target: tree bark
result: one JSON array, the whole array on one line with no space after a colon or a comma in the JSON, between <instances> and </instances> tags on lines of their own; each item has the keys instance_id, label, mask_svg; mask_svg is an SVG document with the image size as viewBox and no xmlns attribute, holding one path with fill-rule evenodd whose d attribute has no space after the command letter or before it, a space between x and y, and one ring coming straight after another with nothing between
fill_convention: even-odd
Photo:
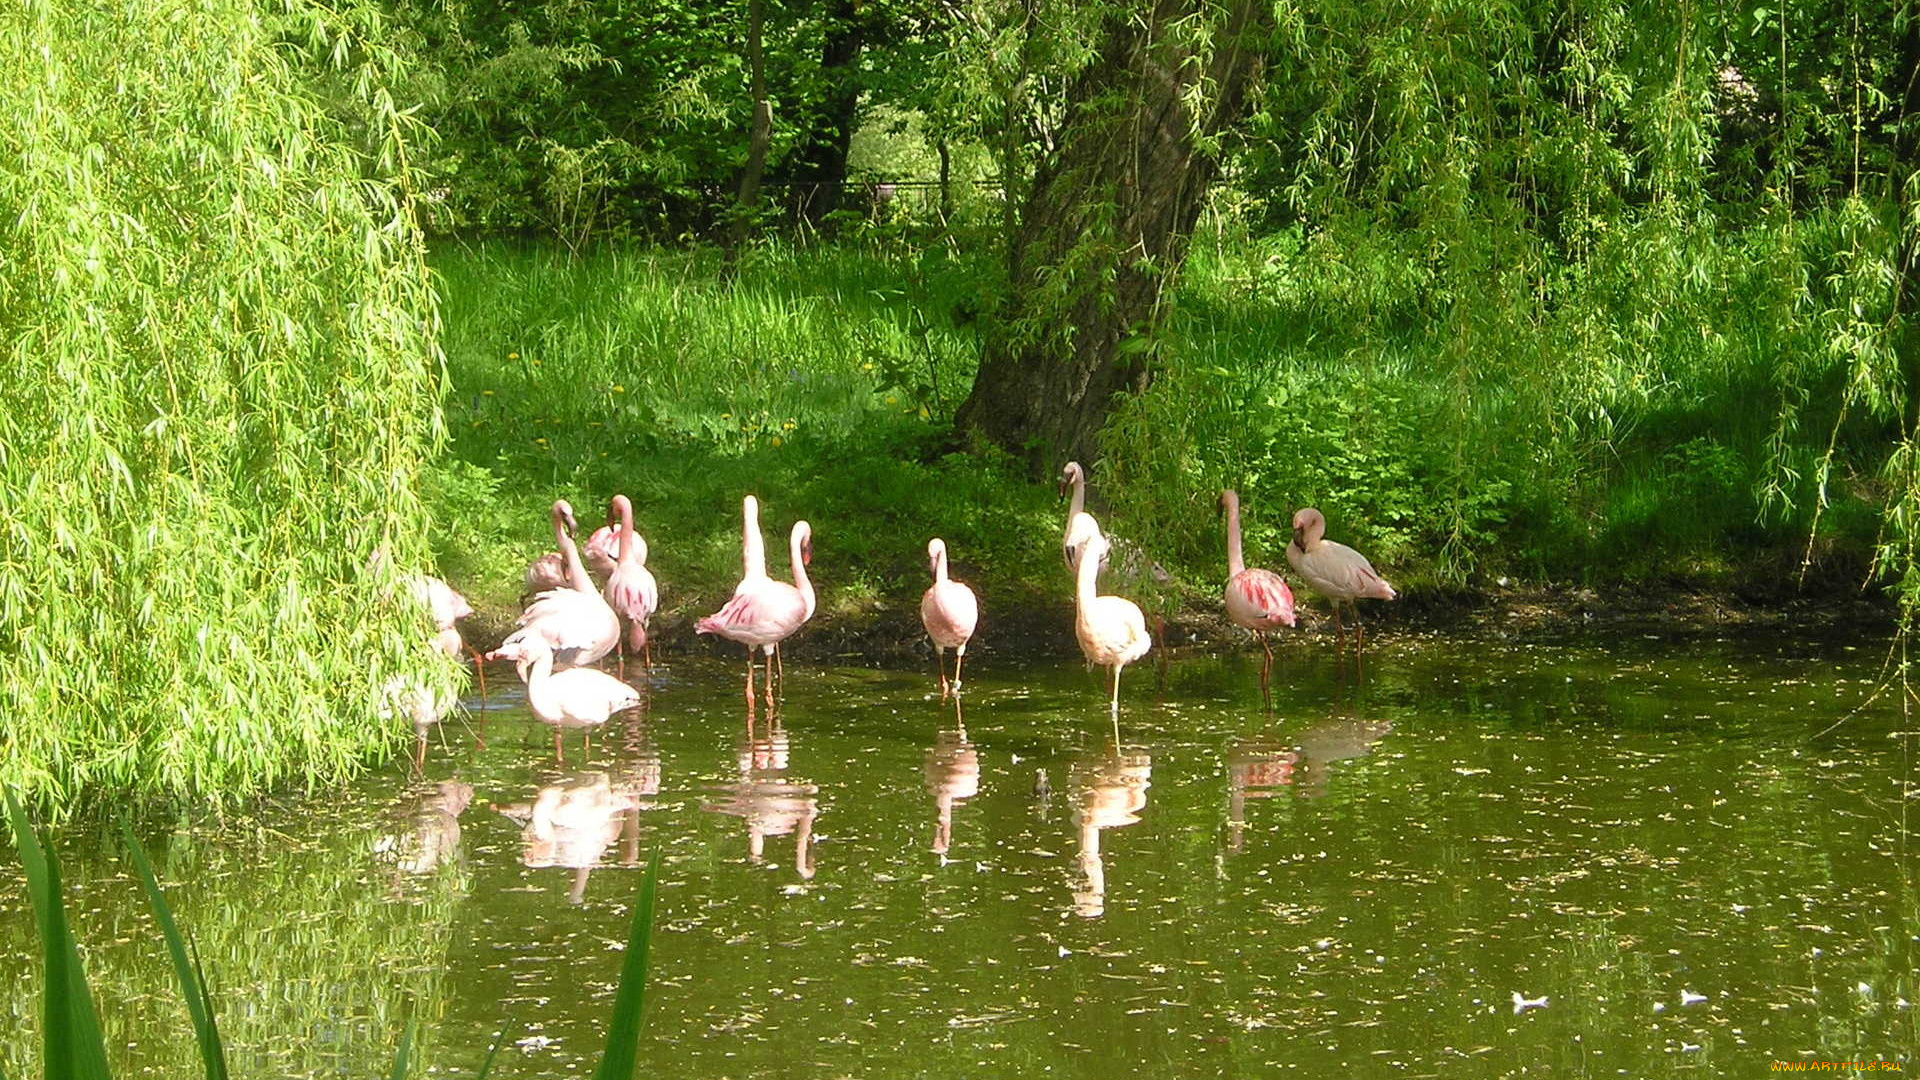
<instances>
[{"instance_id":1,"label":"tree bark","mask_svg":"<svg viewBox=\"0 0 1920 1080\"><path fill-rule=\"evenodd\" d=\"M1037 169L1009 246L1009 278L972 391L957 413L955 425L1023 456L1034 474L1046 473L1068 458L1089 462L1099 456L1097 438L1117 394L1144 390L1151 376L1151 346L1164 314L1163 296L1176 277L1207 190L1218 174L1217 137L1242 118L1265 57L1271 6L1256 0L1229 0L1220 8L1194 0L1155 0L1145 13L1115 11L1107 20L1099 53L1073 85L1057 151ZM1220 11L1206 55L1188 48L1197 19Z\"/></svg>"},{"instance_id":2,"label":"tree bark","mask_svg":"<svg viewBox=\"0 0 1920 1080\"><path fill-rule=\"evenodd\" d=\"M826 19L825 35L821 53L821 73L826 86L820 119L806 145L800 150L794 174L793 200L799 219L816 227L839 206L847 173L847 165L861 91L857 64L866 39L858 0L832 0Z\"/></svg>"},{"instance_id":3,"label":"tree bark","mask_svg":"<svg viewBox=\"0 0 1920 1080\"><path fill-rule=\"evenodd\" d=\"M748 158L741 177L728 244L729 261L735 257L747 238L758 202L771 135L771 109L766 87L764 45L765 0L750 0L747 44L752 112Z\"/></svg>"}]
</instances>

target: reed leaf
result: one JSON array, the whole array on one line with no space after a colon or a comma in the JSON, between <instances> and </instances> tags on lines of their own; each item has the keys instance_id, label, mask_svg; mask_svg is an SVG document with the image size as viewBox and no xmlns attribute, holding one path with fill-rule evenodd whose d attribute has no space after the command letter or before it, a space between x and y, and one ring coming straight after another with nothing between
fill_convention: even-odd
<instances>
[{"instance_id":1,"label":"reed leaf","mask_svg":"<svg viewBox=\"0 0 1920 1080\"><path fill-rule=\"evenodd\" d=\"M500 1048L504 1045L508 1033L514 1026L513 1018L508 1018L497 1033L488 1050L475 1077L475 1080L485 1080L490 1073Z\"/></svg>"},{"instance_id":2,"label":"reed leaf","mask_svg":"<svg viewBox=\"0 0 1920 1080\"><path fill-rule=\"evenodd\" d=\"M190 955L189 949L165 899L149 860L128 823L123 819L121 825L124 841L166 945L180 989L193 1024L202 1064L207 1080L226 1080L228 1071L224 1047L214 1018L209 990L196 956Z\"/></svg>"},{"instance_id":3,"label":"reed leaf","mask_svg":"<svg viewBox=\"0 0 1920 1080\"><path fill-rule=\"evenodd\" d=\"M6 807L24 870L40 936L45 971L42 1050L44 1080L105 1080L109 1076L104 1041L76 945L65 919L57 861L45 852L18 799L11 790L5 792Z\"/></svg>"},{"instance_id":4,"label":"reed leaf","mask_svg":"<svg viewBox=\"0 0 1920 1080\"><path fill-rule=\"evenodd\" d=\"M404 1080L408 1073L410 1053L417 1029L417 1019L410 1017L403 1031L394 1057L389 1080Z\"/></svg>"},{"instance_id":5,"label":"reed leaf","mask_svg":"<svg viewBox=\"0 0 1920 1080\"><path fill-rule=\"evenodd\" d=\"M605 1049L594 1075L595 1080L631 1080L637 1067L639 1034L644 1017L644 1003L659 861L659 855L650 858L640 886L628 938Z\"/></svg>"}]
</instances>

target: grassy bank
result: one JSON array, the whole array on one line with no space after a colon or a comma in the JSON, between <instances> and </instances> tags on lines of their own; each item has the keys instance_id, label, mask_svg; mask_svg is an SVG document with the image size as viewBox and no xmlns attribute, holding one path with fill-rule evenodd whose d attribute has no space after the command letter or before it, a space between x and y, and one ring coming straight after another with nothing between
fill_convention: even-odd
<instances>
[{"instance_id":1,"label":"grassy bank","mask_svg":"<svg viewBox=\"0 0 1920 1080\"><path fill-rule=\"evenodd\" d=\"M1779 392L1768 389L1782 332L1763 308L1701 305L1698 324L1663 345L1625 317L1609 348L1550 365L1594 312L1570 309L1534 328L1482 326L1463 344L1465 312L1430 313L1418 276L1396 272L1395 252L1356 240L1335 256L1320 242L1287 235L1264 240L1212 237L1195 253L1162 349L1167 360L1151 392L1119 409L1094 476L1094 501L1114 533L1135 543L1118 568L1126 589L1165 609L1208 602L1225 571L1215 493L1237 485L1247 501L1250 558L1281 567L1291 509L1315 503L1327 511L1335 535L1361 547L1402 587L1472 590L1496 581L1790 586L1814 518L1806 511L1764 512L1777 444ZM910 609L925 585L924 541L945 536L961 575L1007 606L1065 598L1056 550L1063 513L1051 484L1030 482L993 451L951 452L950 420L977 363L985 267L940 248L917 252L882 247L755 250L730 280L714 252L614 248L571 261L561 250L492 244L439 250L449 371L451 455L433 479L442 567L488 611L513 611L525 562L550 544L544 508L564 496L595 523L613 491L633 494L670 618L715 610L738 578L738 497L759 494L772 541L803 515L816 527L816 574L827 616ZM1834 482L1815 551L1839 575L1864 573L1877 521L1871 485ZM1706 292L1737 287L1738 249L1703 265ZM1830 433L1815 414L1801 439L1822 446ZM1867 468L1842 445L1836 472ZM1689 338L1722 342L1706 357L1687 350Z\"/></svg>"}]
</instances>

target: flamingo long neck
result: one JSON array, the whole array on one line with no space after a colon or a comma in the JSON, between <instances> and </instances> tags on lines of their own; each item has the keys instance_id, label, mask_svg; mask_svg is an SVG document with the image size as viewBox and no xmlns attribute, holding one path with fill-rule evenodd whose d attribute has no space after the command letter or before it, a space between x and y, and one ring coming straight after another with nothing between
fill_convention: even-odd
<instances>
[{"instance_id":1,"label":"flamingo long neck","mask_svg":"<svg viewBox=\"0 0 1920 1080\"><path fill-rule=\"evenodd\" d=\"M526 680L526 692L529 705L537 712L550 712L552 686L549 681L552 671L553 660L550 653L537 653L530 662Z\"/></svg>"},{"instance_id":2,"label":"flamingo long neck","mask_svg":"<svg viewBox=\"0 0 1920 1080\"><path fill-rule=\"evenodd\" d=\"M1229 569L1230 577L1236 577L1244 571L1245 565L1243 554L1238 500L1236 496L1230 493L1224 499L1227 518L1227 540Z\"/></svg>"},{"instance_id":3,"label":"flamingo long neck","mask_svg":"<svg viewBox=\"0 0 1920 1080\"><path fill-rule=\"evenodd\" d=\"M949 580L948 558L944 545L935 552L933 572L936 584L946 584Z\"/></svg>"},{"instance_id":4,"label":"flamingo long neck","mask_svg":"<svg viewBox=\"0 0 1920 1080\"><path fill-rule=\"evenodd\" d=\"M743 577L767 577L764 543L760 530L757 501L749 495L743 503Z\"/></svg>"},{"instance_id":5,"label":"flamingo long neck","mask_svg":"<svg viewBox=\"0 0 1920 1080\"><path fill-rule=\"evenodd\" d=\"M563 559L570 588L587 592L598 592L584 565L577 546L565 527L561 516L556 512L554 519L556 543Z\"/></svg>"},{"instance_id":6,"label":"flamingo long neck","mask_svg":"<svg viewBox=\"0 0 1920 1080\"><path fill-rule=\"evenodd\" d=\"M1084 474L1081 470L1075 469L1071 483L1072 490L1068 518L1070 523L1077 514L1084 512L1085 500L1085 481Z\"/></svg>"},{"instance_id":7,"label":"flamingo long neck","mask_svg":"<svg viewBox=\"0 0 1920 1080\"><path fill-rule=\"evenodd\" d=\"M1076 603L1082 615L1091 606L1097 595L1097 576L1099 571L1100 555L1096 540L1090 540L1082 545L1077 570Z\"/></svg>"},{"instance_id":8,"label":"flamingo long neck","mask_svg":"<svg viewBox=\"0 0 1920 1080\"><path fill-rule=\"evenodd\" d=\"M637 536L633 524L633 512L630 502L622 501L617 505L620 521L618 563L624 566L638 565L640 561L636 543Z\"/></svg>"},{"instance_id":9,"label":"flamingo long neck","mask_svg":"<svg viewBox=\"0 0 1920 1080\"><path fill-rule=\"evenodd\" d=\"M811 533L803 524L797 523L790 535L790 555L795 585L804 600L806 617L810 619L815 610L816 604L815 592L807 573L803 550L803 542Z\"/></svg>"}]
</instances>

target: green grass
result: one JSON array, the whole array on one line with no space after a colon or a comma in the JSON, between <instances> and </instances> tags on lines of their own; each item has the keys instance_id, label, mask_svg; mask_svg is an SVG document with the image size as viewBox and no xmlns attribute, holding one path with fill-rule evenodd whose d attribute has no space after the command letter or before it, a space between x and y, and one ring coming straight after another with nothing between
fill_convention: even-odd
<instances>
[{"instance_id":1,"label":"green grass","mask_svg":"<svg viewBox=\"0 0 1920 1080\"><path fill-rule=\"evenodd\" d=\"M713 253L612 250L571 262L558 250L495 245L439 251L451 389L447 412L452 454L433 479L442 567L484 610L514 610L526 561L551 545L546 508L557 496L571 499L584 522L598 523L613 492L631 495L668 613L705 614L723 603L739 576L740 497L758 494L776 574L782 571L789 523L804 517L815 527L815 573L827 613L854 613L920 596L926 574L925 541L943 535L954 552L956 571L1019 592L1054 584L1057 555L1037 540L1058 530L1052 489L1027 483L999 456L943 453L947 419L970 383L978 343L951 314L973 296L969 270L937 254L917 259L857 250L757 251L729 281Z\"/></svg>"},{"instance_id":2,"label":"green grass","mask_svg":"<svg viewBox=\"0 0 1920 1080\"><path fill-rule=\"evenodd\" d=\"M1656 577L1725 585L1796 559L1813 524L1802 482L1792 512L1763 516L1780 397L1768 389L1779 350L1814 347L1762 302L1769 280L1751 266L1771 237L1750 232L1703 266L1683 300L1700 325L1635 325L1628 309L1660 281L1625 277L1531 320L1512 320L1489 294L1478 311L1431 314L1431 289L1413 257L1372 234L1308 241L1296 234L1202 238L1178 293L1155 386L1116 410L1091 487L1109 528L1174 575L1161 585L1135 565L1118 581L1161 609L1211 605L1225 562L1214 497L1223 485L1241 489L1250 559L1282 568L1292 510L1312 504L1403 587L1472 588L1498 577L1622 584ZM816 575L830 617L910 608L924 587L924 540L942 534L953 547L957 574L983 589L987 607L1066 602L1054 548L1062 513L1050 483L1034 483L990 451L951 452L950 420L977 363L987 267L949 253L882 246L755 249L732 279L713 252L618 247L570 260L559 249L493 244L437 251L447 326L451 454L431 479L442 565L481 605L503 616L515 609L524 562L550 545L545 506L563 496L595 522L613 491L633 495L670 613L696 616L719 606L738 577L738 497L759 494L772 551L799 516L816 527ZM1821 524L1822 552L1857 570L1869 558L1878 512L1869 486L1837 486ZM1796 453L1824 442L1832 416L1814 410ZM1871 469L1871 438L1865 452L1842 444L1841 468ZM1605 341L1580 345L1595 319L1612 320Z\"/></svg>"}]
</instances>

